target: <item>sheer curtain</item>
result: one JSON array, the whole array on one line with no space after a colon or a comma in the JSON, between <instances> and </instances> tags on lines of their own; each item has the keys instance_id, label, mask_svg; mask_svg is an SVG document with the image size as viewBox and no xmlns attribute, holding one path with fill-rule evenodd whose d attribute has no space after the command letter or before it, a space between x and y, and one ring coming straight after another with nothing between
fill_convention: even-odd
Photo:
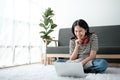
<instances>
[{"instance_id":1,"label":"sheer curtain","mask_svg":"<svg viewBox=\"0 0 120 80\"><path fill-rule=\"evenodd\" d=\"M41 38L40 40L39 29L39 25L40 7L37 3L38 2L34 2L34 0L0 0L0 67L12 66L16 65L27 64L38 62L40 62L41 58L42 50L42 43L43 45Z\"/></svg>"}]
</instances>

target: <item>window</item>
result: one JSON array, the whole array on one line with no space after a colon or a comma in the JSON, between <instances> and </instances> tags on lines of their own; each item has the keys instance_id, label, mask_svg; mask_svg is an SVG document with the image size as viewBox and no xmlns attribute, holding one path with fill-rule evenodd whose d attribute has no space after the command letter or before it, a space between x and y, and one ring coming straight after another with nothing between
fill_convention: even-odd
<instances>
[{"instance_id":1,"label":"window","mask_svg":"<svg viewBox=\"0 0 120 80\"><path fill-rule=\"evenodd\" d=\"M9 66L11 66L21 64L31 63L36 62L40 62L41 55L42 51L42 40L40 39L39 30L39 24L38 26L40 19L39 21L40 11L40 7L37 2L35 2L31 0L0 0L0 67Z\"/></svg>"}]
</instances>

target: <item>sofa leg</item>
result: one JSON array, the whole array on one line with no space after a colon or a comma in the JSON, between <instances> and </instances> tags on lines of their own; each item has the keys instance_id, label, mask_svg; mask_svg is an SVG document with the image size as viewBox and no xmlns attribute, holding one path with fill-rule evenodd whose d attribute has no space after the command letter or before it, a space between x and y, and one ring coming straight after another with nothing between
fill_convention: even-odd
<instances>
[{"instance_id":1,"label":"sofa leg","mask_svg":"<svg viewBox=\"0 0 120 80\"><path fill-rule=\"evenodd\" d=\"M50 64L52 64L52 58L50 57L47 58L47 63Z\"/></svg>"},{"instance_id":2,"label":"sofa leg","mask_svg":"<svg viewBox=\"0 0 120 80\"><path fill-rule=\"evenodd\" d=\"M44 64L44 59L42 59L40 63L43 64Z\"/></svg>"}]
</instances>

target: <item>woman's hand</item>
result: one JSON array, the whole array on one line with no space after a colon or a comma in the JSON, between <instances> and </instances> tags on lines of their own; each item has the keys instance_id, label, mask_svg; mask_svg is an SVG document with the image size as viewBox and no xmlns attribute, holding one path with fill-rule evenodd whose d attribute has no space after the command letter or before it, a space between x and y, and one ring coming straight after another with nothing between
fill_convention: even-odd
<instances>
[{"instance_id":1,"label":"woman's hand","mask_svg":"<svg viewBox=\"0 0 120 80\"><path fill-rule=\"evenodd\" d=\"M91 50L90 53L90 55L86 58L81 61L81 62L84 66L87 62L92 60L96 58L96 51L95 50Z\"/></svg>"},{"instance_id":2,"label":"woman's hand","mask_svg":"<svg viewBox=\"0 0 120 80\"><path fill-rule=\"evenodd\" d=\"M83 41L81 40L83 39L77 39L75 42L75 43L77 47L81 45Z\"/></svg>"}]
</instances>

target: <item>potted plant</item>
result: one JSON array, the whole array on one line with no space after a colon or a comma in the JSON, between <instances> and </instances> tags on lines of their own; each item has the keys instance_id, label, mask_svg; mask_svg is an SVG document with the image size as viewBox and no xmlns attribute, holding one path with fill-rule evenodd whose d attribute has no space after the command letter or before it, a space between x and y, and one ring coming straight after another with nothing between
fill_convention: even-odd
<instances>
[{"instance_id":1,"label":"potted plant","mask_svg":"<svg viewBox=\"0 0 120 80\"><path fill-rule=\"evenodd\" d=\"M39 25L42 30L41 32L40 30L41 37L44 41L44 43L47 39L48 40L47 43L47 45L51 42L52 38L50 35L50 33L54 31L54 30L57 26L53 21L52 17L54 16L53 10L49 7L44 11L46 12L43 12L42 18L43 18L40 23Z\"/></svg>"}]
</instances>

